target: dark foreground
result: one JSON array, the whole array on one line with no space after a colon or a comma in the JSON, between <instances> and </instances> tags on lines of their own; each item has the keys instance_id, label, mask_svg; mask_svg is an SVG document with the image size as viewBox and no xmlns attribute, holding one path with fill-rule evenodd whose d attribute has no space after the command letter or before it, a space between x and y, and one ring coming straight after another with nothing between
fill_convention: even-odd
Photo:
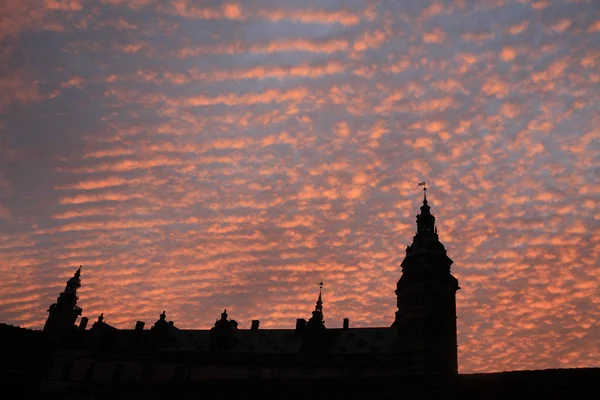
<instances>
[{"instance_id":1,"label":"dark foreground","mask_svg":"<svg viewBox=\"0 0 600 400\"><path fill-rule=\"evenodd\" d=\"M59 384L19 387L12 385L18 395L12 398L64 399L202 399L227 398L302 399L363 399L367 398L388 399L470 398L479 399L600 399L600 368L585 368L530 371L520 371L484 374L462 374L452 378L439 378L419 375L373 378L305 380L306 381L264 380L196 382L192 381L164 383L152 382L139 383L70 384L63 387Z\"/></svg>"}]
</instances>

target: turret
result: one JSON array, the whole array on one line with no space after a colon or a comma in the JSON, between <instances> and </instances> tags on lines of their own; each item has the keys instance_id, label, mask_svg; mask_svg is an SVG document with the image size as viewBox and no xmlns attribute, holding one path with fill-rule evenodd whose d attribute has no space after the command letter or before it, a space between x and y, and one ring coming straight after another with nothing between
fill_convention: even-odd
<instances>
[{"instance_id":1,"label":"turret","mask_svg":"<svg viewBox=\"0 0 600 400\"><path fill-rule=\"evenodd\" d=\"M48 309L49 315L43 329L43 331L53 335L59 336L65 333L76 329L75 323L77 318L81 315L82 309L77 306L77 290L81 285L80 277L81 273L81 265L72 278L69 279L63 292L61 292L57 299L57 302L52 304Z\"/></svg>"}]
</instances>

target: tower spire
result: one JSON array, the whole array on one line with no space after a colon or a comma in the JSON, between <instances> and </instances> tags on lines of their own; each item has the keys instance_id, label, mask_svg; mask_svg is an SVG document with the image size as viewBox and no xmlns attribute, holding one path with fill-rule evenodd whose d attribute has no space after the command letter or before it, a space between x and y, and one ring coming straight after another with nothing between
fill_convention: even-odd
<instances>
[{"instance_id":1,"label":"tower spire","mask_svg":"<svg viewBox=\"0 0 600 400\"><path fill-rule=\"evenodd\" d=\"M322 280L319 284L319 295L315 307L314 311L312 311L312 315L308 322L307 321L307 326L315 326L324 327L323 310L322 292L323 284Z\"/></svg>"},{"instance_id":2,"label":"tower spire","mask_svg":"<svg viewBox=\"0 0 600 400\"><path fill-rule=\"evenodd\" d=\"M445 256L446 251L441 241L440 243L435 222L436 218L431 212L431 208L428 203L427 194L427 187L425 186L425 182L420 182L417 186L423 186L423 202L420 208L420 213L416 215L416 220L417 230L411 245L406 248L407 257L410 254L433 253Z\"/></svg>"},{"instance_id":3,"label":"tower spire","mask_svg":"<svg viewBox=\"0 0 600 400\"><path fill-rule=\"evenodd\" d=\"M322 280L319 284L319 288L320 287L318 299L316 303L315 310L316 311L322 314L323 309L322 306L323 302L322 301L322 293L323 283Z\"/></svg>"}]
</instances>

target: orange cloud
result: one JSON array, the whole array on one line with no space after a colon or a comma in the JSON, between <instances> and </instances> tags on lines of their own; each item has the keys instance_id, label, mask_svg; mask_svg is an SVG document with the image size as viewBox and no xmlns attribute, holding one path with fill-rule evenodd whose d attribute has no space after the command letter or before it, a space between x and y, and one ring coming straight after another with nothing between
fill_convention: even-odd
<instances>
[{"instance_id":1,"label":"orange cloud","mask_svg":"<svg viewBox=\"0 0 600 400\"><path fill-rule=\"evenodd\" d=\"M423 36L423 41L426 43L443 43L446 39L446 33L438 27L436 27L430 32L425 33Z\"/></svg>"},{"instance_id":2,"label":"orange cloud","mask_svg":"<svg viewBox=\"0 0 600 400\"><path fill-rule=\"evenodd\" d=\"M81 11L83 7L83 0L44 0L44 4L46 9L50 10L67 11Z\"/></svg>"},{"instance_id":3,"label":"orange cloud","mask_svg":"<svg viewBox=\"0 0 600 400\"><path fill-rule=\"evenodd\" d=\"M301 100L308 95L308 91L304 88L296 88L284 92L274 89L255 94L251 93L243 95L229 94L220 95L216 97L210 98L202 96L197 96L185 99L184 100L185 105L194 107L199 106L206 106L220 104L225 104L231 106L243 104L261 104L275 102L283 102L297 100Z\"/></svg>"},{"instance_id":4,"label":"orange cloud","mask_svg":"<svg viewBox=\"0 0 600 400\"><path fill-rule=\"evenodd\" d=\"M341 24L345 26L350 26L357 25L361 19L359 14L343 10L333 10L329 11L316 9L260 9L253 11L257 17L266 19L275 22L286 20L308 24L312 23L327 24Z\"/></svg>"}]
</instances>

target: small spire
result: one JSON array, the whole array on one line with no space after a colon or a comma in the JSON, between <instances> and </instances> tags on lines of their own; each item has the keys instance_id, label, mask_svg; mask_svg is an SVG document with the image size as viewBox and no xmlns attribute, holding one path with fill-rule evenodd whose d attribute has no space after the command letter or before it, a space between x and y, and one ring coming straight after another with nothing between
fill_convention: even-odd
<instances>
[{"instance_id":1,"label":"small spire","mask_svg":"<svg viewBox=\"0 0 600 400\"><path fill-rule=\"evenodd\" d=\"M103 314L102 312L98 318L97 322L100 323L102 323L104 319Z\"/></svg>"},{"instance_id":2,"label":"small spire","mask_svg":"<svg viewBox=\"0 0 600 400\"><path fill-rule=\"evenodd\" d=\"M166 318L166 312L163 310L162 314L160 314L160 320L164 321Z\"/></svg>"},{"instance_id":3,"label":"small spire","mask_svg":"<svg viewBox=\"0 0 600 400\"><path fill-rule=\"evenodd\" d=\"M322 303L323 305L322 298L322 293L323 283L322 280L319 284L320 288L318 299L316 303L315 311L323 312L322 311Z\"/></svg>"},{"instance_id":4,"label":"small spire","mask_svg":"<svg viewBox=\"0 0 600 400\"><path fill-rule=\"evenodd\" d=\"M320 329L324 329L323 309L322 292L323 283L322 280L319 284L320 289L318 299L314 311L312 311L312 316L309 320L306 325L308 329L313 329L315 328Z\"/></svg>"}]
</instances>

